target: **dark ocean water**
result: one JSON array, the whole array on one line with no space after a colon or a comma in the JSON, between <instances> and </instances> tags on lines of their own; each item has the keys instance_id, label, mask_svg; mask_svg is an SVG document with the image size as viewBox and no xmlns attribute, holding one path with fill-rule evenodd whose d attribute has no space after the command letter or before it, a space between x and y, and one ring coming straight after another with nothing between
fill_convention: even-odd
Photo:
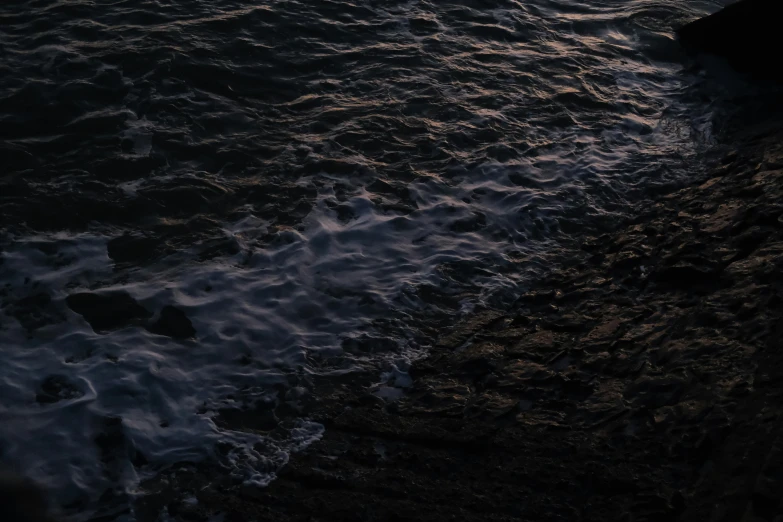
<instances>
[{"instance_id":1,"label":"dark ocean water","mask_svg":"<svg viewBox=\"0 0 783 522\"><path fill-rule=\"evenodd\" d=\"M322 427L297 415L314 375L340 375L367 368L378 373L377 393L390 401L405 390L409 363L427 351L416 325L454 322L477 308L506 304L587 228L627 217L629 205L698 173L713 136L713 102L675 40L672 28L719 8L720 2L665 0L398 1L4 0L0 5L0 279L2 297L0 387L0 450L4 459L47 486L76 521L104 511L108 490L119 520L134 520L131 506L139 481L176 462L219 459L240 482L265 485L293 451L320 437ZM130 323L97 332L65 303L68 294L124 291L156 317L165 306L176 306L194 323L195 340L176 340ZM217 410L260 404L279 410L268 431L236 432L217 427Z\"/></svg>"}]
</instances>

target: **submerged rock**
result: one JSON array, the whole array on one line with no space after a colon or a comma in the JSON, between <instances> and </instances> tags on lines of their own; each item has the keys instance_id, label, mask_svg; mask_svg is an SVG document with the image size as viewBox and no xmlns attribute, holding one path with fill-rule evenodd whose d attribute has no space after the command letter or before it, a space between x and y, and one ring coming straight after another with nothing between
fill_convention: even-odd
<instances>
[{"instance_id":1,"label":"submerged rock","mask_svg":"<svg viewBox=\"0 0 783 522\"><path fill-rule=\"evenodd\" d=\"M716 13L688 24L676 31L682 42L689 48L723 57L737 70L749 73L757 77L783 82L783 72L773 57L778 56L783 47L779 34L780 16L783 12L783 6L778 0L741 0Z\"/></svg>"},{"instance_id":2,"label":"submerged rock","mask_svg":"<svg viewBox=\"0 0 783 522\"><path fill-rule=\"evenodd\" d=\"M36 395L36 401L40 403L54 403L63 400L78 398L84 395L77 385L64 376L58 375L51 375L44 380Z\"/></svg>"},{"instance_id":3,"label":"submerged rock","mask_svg":"<svg viewBox=\"0 0 783 522\"><path fill-rule=\"evenodd\" d=\"M110 240L107 245L108 254L111 259L118 263L142 263L151 259L158 254L161 248L160 241L143 235L136 235L126 234Z\"/></svg>"},{"instance_id":4,"label":"submerged rock","mask_svg":"<svg viewBox=\"0 0 783 522\"><path fill-rule=\"evenodd\" d=\"M121 417L112 415L108 415L99 419L95 426L96 434L93 440L103 468L103 474L112 481L116 481L126 471L126 463L129 462L136 468L142 467L148 463L147 459L137 448L127 433ZM102 494L108 497L116 494L118 490L107 489Z\"/></svg>"},{"instance_id":5,"label":"submerged rock","mask_svg":"<svg viewBox=\"0 0 783 522\"><path fill-rule=\"evenodd\" d=\"M70 295L65 299L69 308L82 316L97 333L118 329L131 324L139 320L149 318L152 314L142 306L126 292L115 292L103 294L85 292Z\"/></svg>"},{"instance_id":6,"label":"submerged rock","mask_svg":"<svg viewBox=\"0 0 783 522\"><path fill-rule=\"evenodd\" d=\"M155 323L148 327L149 331L156 334L171 337L177 339L187 339L195 336L196 331L192 323L185 313L179 309L170 305L166 305L162 310L159 318Z\"/></svg>"},{"instance_id":7,"label":"submerged rock","mask_svg":"<svg viewBox=\"0 0 783 522\"><path fill-rule=\"evenodd\" d=\"M342 347L347 353L356 354L379 353L392 353L399 350L399 344L394 339L367 335L362 335L357 337L347 338L342 341Z\"/></svg>"},{"instance_id":8,"label":"submerged rock","mask_svg":"<svg viewBox=\"0 0 783 522\"><path fill-rule=\"evenodd\" d=\"M3 522L50 522L54 519L48 515L47 504L43 491L31 481L9 471L0 469L0 510Z\"/></svg>"},{"instance_id":9,"label":"submerged rock","mask_svg":"<svg viewBox=\"0 0 783 522\"><path fill-rule=\"evenodd\" d=\"M19 299L9 304L6 308L6 312L16 318L19 322L28 332L32 332L37 329L63 320L62 315L56 307L52 306L52 300L50 295L45 292L39 292Z\"/></svg>"},{"instance_id":10,"label":"submerged rock","mask_svg":"<svg viewBox=\"0 0 783 522\"><path fill-rule=\"evenodd\" d=\"M460 317L448 332L434 327L427 358L414 361L404 393L386 386L381 402L373 373L352 373L341 382L317 380L307 414L327 426L320 440L293 455L270 486L240 495L214 485L215 475L188 474L198 492L198 507L206 513L224 512L233 519L309 520L315 512L324 520L486 521L539 520L779 520L783 462L783 414L779 387L783 374L781 273L783 253L779 222L783 182L775 167L761 165L752 180L741 163L730 158L731 167L713 172L713 180L686 187L578 249L569 249L553 270L544 272L510 308ZM278 411L270 400L262 409L222 410L215 423L226 430L273 431ZM392 352L393 343L367 335L344 340L343 349L353 354ZM783 156L779 133L764 141L765 154L775 166ZM161 492L157 501L170 503L170 495Z\"/></svg>"}]
</instances>

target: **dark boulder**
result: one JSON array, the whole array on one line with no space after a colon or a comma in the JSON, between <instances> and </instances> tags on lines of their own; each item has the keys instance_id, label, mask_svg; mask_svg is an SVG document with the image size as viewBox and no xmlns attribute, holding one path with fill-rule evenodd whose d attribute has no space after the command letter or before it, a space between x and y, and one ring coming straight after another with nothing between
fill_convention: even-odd
<instances>
[{"instance_id":1,"label":"dark boulder","mask_svg":"<svg viewBox=\"0 0 783 522\"><path fill-rule=\"evenodd\" d=\"M85 394L80 390L79 386L64 376L58 375L51 375L44 380L39 389L36 395L36 401L44 404L57 402L61 400L67 400L81 397Z\"/></svg>"},{"instance_id":2,"label":"dark boulder","mask_svg":"<svg viewBox=\"0 0 783 522\"><path fill-rule=\"evenodd\" d=\"M17 300L8 305L6 312L16 318L19 322L28 332L32 332L38 328L64 320L62 315L56 307L52 305L52 300L50 295L45 292L38 292Z\"/></svg>"},{"instance_id":3,"label":"dark boulder","mask_svg":"<svg viewBox=\"0 0 783 522\"><path fill-rule=\"evenodd\" d=\"M158 319L155 323L148 327L149 331L156 334L166 336L177 339L187 339L195 336L196 331L190 320L182 310L170 305L166 305L162 310Z\"/></svg>"},{"instance_id":4,"label":"dark boulder","mask_svg":"<svg viewBox=\"0 0 783 522\"><path fill-rule=\"evenodd\" d=\"M80 293L69 295L66 299L67 306L75 312L83 316L96 332L103 332L117 329L134 323L142 319L149 318L152 314L129 295L124 292L113 292L109 293Z\"/></svg>"},{"instance_id":5,"label":"dark boulder","mask_svg":"<svg viewBox=\"0 0 783 522\"><path fill-rule=\"evenodd\" d=\"M28 479L6 469L0 469L0 511L3 522L52 522L53 518L48 513L48 504L43 490L37 485Z\"/></svg>"},{"instance_id":6,"label":"dark boulder","mask_svg":"<svg viewBox=\"0 0 783 522\"><path fill-rule=\"evenodd\" d=\"M783 12L783 4L777 0L739 0L716 13L688 24L676 31L680 39L686 47L696 51L712 54L725 58L732 67L739 71L748 73L757 78L778 81L783 81L783 70L778 65L776 59L783 47L783 41L778 34Z\"/></svg>"},{"instance_id":7,"label":"dark boulder","mask_svg":"<svg viewBox=\"0 0 783 522\"><path fill-rule=\"evenodd\" d=\"M108 243L107 248L109 257L117 263L132 263L139 264L151 260L162 251L163 247L160 241L153 238L138 234L125 234L125 235L113 238Z\"/></svg>"}]
</instances>

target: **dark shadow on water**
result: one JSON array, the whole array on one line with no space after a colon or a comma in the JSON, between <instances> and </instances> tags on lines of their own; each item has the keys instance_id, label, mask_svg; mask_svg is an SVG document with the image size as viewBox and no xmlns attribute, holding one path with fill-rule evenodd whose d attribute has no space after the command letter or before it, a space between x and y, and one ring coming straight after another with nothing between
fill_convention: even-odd
<instances>
[{"instance_id":1,"label":"dark shadow on water","mask_svg":"<svg viewBox=\"0 0 783 522\"><path fill-rule=\"evenodd\" d=\"M0 469L0 511L2 518L5 522L54 522L48 511L48 504L44 491L31 481L7 469Z\"/></svg>"}]
</instances>

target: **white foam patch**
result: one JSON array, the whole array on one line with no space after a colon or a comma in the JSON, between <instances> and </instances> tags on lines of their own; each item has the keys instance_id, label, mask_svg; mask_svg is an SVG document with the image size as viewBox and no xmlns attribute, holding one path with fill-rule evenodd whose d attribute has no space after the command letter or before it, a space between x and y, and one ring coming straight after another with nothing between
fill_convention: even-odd
<instances>
[{"instance_id":1,"label":"white foam patch","mask_svg":"<svg viewBox=\"0 0 783 522\"><path fill-rule=\"evenodd\" d=\"M104 238L87 235L71 237L60 235L49 238L25 238L6 248L0 270L0 280L6 281L9 301L44 292L52 297L51 307L62 313L65 320L38 329L31 337L16 321L6 322L0 332L5 361L0 370L0 393L5 398L0 405L0 440L6 458L22 466L25 474L49 488L61 503L97 498L105 489L119 485L130 492L141 479L130 460L139 452L150 462L150 473L175 462L197 462L214 456L216 442L231 447L225 460L239 480L259 486L267 485L292 452L303 448L321 436L322 426L305 420L296 421L286 437L273 439L262 434L220 430L213 421L217 409L238 405L230 396L242 390L245 406L268 396L274 385L287 386L287 374L302 366L302 345L264 343L264 332L279 331L268 307L253 315L253 304L241 301L258 293L241 295L245 280L231 264L191 266L192 273L162 282L156 279L139 282L115 282ZM68 310L63 300L68 294L97 286L103 290L126 291L151 311L173 302L187 311L197 325L200 341L180 343L133 325L107 334L98 334L78 315ZM45 376L65 376L83 395L49 404L36 402L36 394ZM104 418L121 417L120 440L111 442L112 462L108 464L95 439L106 430ZM305 391L298 387L288 396L294 404ZM252 357L251 365L240 361L243 354ZM208 294L202 289L209 283L215 289Z\"/></svg>"},{"instance_id":2,"label":"white foam patch","mask_svg":"<svg viewBox=\"0 0 783 522\"><path fill-rule=\"evenodd\" d=\"M409 365L426 351L400 340L396 350L362 356L344 356L337 365L307 365L308 359L341 353L342 338L366 330L373 320L402 305L415 310L423 304L405 294L424 282L439 282L438 267L453 261L475 261L489 256L502 263L502 250L488 251L468 235L445 235L434 241L413 242L425 230L437 230L445 217L470 216L469 208L437 186L413 186L421 211L407 217L385 212L362 193L348 201L356 218L343 222L327 203L334 195L330 186L324 187L302 230L282 229L271 242L258 241L268 228L252 214L225 229L243 248L237 255L199 263L198 248L177 253L142 271L116 272L107 254L107 238L88 234L18 238L4 249L0 280L8 282L7 297L10 302L43 292L52 297L48 307L62 317L30 333L12 319L0 331L6 363L0 370L0 391L6 399L0 413L6 421L0 428L0 438L8 456L25 467L25 473L50 488L62 503L99 497L105 490L119 485L129 492L144 478L130 462L137 452L146 457L150 473L172 463L214 458L217 442L231 447L224 459L238 479L259 486L266 486L291 453L320 438L322 427L303 419L282 438L220 430L213 421L218 409L244 407L254 400L278 400L275 390L282 388L294 409L307 392L306 374L340 375L368 365L389 368L377 392L390 398L410 386ZM92 291L126 292L152 313L172 304L183 311L195 325L197 341L179 342L135 326L98 334L64 303L70 293ZM50 404L37 404L35 395L45 377L62 376L79 387L83 396ZM95 441L109 417L121 417L120 456L108 466Z\"/></svg>"}]
</instances>

